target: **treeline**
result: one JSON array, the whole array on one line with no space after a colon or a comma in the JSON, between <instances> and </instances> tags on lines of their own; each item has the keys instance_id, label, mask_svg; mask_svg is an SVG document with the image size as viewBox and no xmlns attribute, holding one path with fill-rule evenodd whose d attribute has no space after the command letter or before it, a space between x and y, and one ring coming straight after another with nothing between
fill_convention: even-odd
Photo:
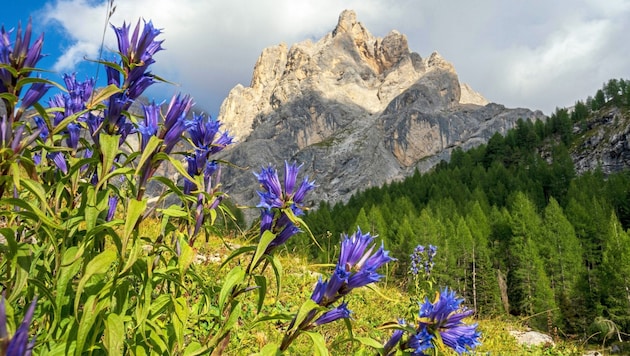
<instances>
[{"instance_id":1,"label":"treeline","mask_svg":"<svg viewBox=\"0 0 630 356\"><path fill-rule=\"evenodd\" d=\"M334 256L341 232L351 233L358 227L376 234L399 260L392 273L403 285L408 276L409 255L417 244L438 246L434 270L435 288L449 286L456 289L482 317L508 313L518 316L540 329L557 328L561 334L585 335L601 321L611 320L624 332L630 332L630 219L630 175L627 171L605 177L600 170L577 176L567 148L580 133L574 129L587 120L594 108L579 101L573 111L558 110L545 122L520 121L506 136L494 135L487 144L467 151L455 149L449 162L441 162L431 173L421 174L417 172L406 180L367 190L352 197L347 204L328 205L325 201L304 217L321 248L306 238L293 240L290 247L309 252L313 259L324 263ZM617 105L608 97L603 105Z\"/></svg>"}]
</instances>

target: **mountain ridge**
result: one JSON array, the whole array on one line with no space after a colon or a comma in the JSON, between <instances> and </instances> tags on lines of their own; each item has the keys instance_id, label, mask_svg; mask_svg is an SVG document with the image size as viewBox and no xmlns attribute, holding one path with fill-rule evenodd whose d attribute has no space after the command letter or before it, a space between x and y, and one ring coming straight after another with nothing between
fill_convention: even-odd
<instances>
[{"instance_id":1,"label":"mountain ridge","mask_svg":"<svg viewBox=\"0 0 630 356\"><path fill-rule=\"evenodd\" d=\"M543 112L524 109L508 109L501 105L490 103L467 85L460 83L454 67L436 52L425 58L409 50L405 35L393 30L383 38L374 37L357 19L353 10L342 11L335 29L316 42L308 40L289 46L281 44L264 49L255 66L250 87L237 85L223 102L218 118L239 142L223 154L222 158L243 169L227 167L223 182L227 192L243 205L255 205L256 195L250 188L255 181L252 171L271 163L278 166L284 161L296 161L304 164L303 171L319 184L318 194L312 203L322 200L333 202L346 200L357 190L403 178L417 170L426 171L443 159L448 160L451 150L457 147L468 148L484 143L496 132L504 133L515 126L517 119L544 120Z\"/></svg>"}]
</instances>

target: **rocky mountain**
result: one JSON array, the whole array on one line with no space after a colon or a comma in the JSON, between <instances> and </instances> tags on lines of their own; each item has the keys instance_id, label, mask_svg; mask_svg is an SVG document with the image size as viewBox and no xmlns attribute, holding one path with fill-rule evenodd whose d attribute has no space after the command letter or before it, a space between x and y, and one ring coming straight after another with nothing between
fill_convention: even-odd
<instances>
[{"instance_id":1,"label":"rocky mountain","mask_svg":"<svg viewBox=\"0 0 630 356\"><path fill-rule=\"evenodd\" d=\"M630 168L630 114L616 106L611 106L592 114L583 128L579 124L574 127L574 132L580 132L578 142L570 149L577 174L600 168L605 175L615 173Z\"/></svg>"},{"instance_id":2,"label":"rocky mountain","mask_svg":"<svg viewBox=\"0 0 630 356\"><path fill-rule=\"evenodd\" d=\"M519 118L531 120L545 119L542 112L525 109L510 109L498 104L490 103L466 84L460 83L454 67L436 52L425 58L409 49L406 36L394 30L383 38L374 37L357 19L355 12L347 10L341 14L334 30L316 42L308 40L288 47L282 44L265 49L257 60L250 87L239 85L233 88L221 106L219 118L239 142L221 157L239 167L228 167L222 177L226 191L240 204L255 205L257 200L254 172L270 163L281 168L285 160L302 163L304 172L319 185L313 200L345 201L357 190L403 178L416 170L426 171L444 159L449 159L451 151L458 146L467 149L486 142L496 132L504 133L513 127Z\"/></svg>"}]
</instances>

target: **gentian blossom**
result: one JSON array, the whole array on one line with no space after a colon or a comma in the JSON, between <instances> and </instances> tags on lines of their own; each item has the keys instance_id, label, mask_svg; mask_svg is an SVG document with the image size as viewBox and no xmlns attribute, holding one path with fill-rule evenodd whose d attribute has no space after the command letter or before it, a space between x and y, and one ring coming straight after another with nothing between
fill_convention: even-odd
<instances>
[{"instance_id":1,"label":"gentian blossom","mask_svg":"<svg viewBox=\"0 0 630 356\"><path fill-rule=\"evenodd\" d=\"M456 293L445 287L432 304L426 297L424 303L420 306L419 321L419 328L425 328L432 334L439 334L445 345L451 348L460 354L479 345L480 333L476 330L477 324L468 325L462 322L464 319L472 315L474 311L461 306L463 299L456 297Z\"/></svg>"},{"instance_id":2,"label":"gentian blossom","mask_svg":"<svg viewBox=\"0 0 630 356\"><path fill-rule=\"evenodd\" d=\"M327 308L354 289L378 281L383 276L375 272L380 267L394 259L388 256L389 252L384 250L382 245L377 251L373 252L375 247L373 243L374 238L368 233L363 235L359 228L356 233L348 238L347 234L341 244L341 249L339 259L334 271L329 280L324 280L320 277L310 297L319 306L309 311L299 325L295 326L297 315L290 324L289 328L290 332L284 335L281 345L280 350L285 350L302 331L343 318L349 318L351 313L347 306L347 302L343 302L336 307L319 315L321 307ZM292 183L285 180L285 186ZM263 221L270 219L263 216Z\"/></svg>"},{"instance_id":3,"label":"gentian blossom","mask_svg":"<svg viewBox=\"0 0 630 356\"><path fill-rule=\"evenodd\" d=\"M415 332L406 338L402 338L396 331L392 337L396 337L400 342L398 347L402 350L411 350L413 355L425 355L424 351L431 348L440 349L442 344L450 348L459 354L471 351L480 344L481 333L477 331L477 324L465 324L462 320L470 316L475 312L461 306L463 299L457 298L454 291L444 288L436 297L435 302L430 302L428 298L420 305L418 324L415 328ZM391 355L395 353L391 340L387 342L386 355Z\"/></svg>"},{"instance_id":4,"label":"gentian blossom","mask_svg":"<svg viewBox=\"0 0 630 356\"><path fill-rule=\"evenodd\" d=\"M363 234L359 228L356 233L350 236L345 235L345 237L341 243L341 249L339 259L334 272L325 286L316 286L316 290L324 291L312 297L314 301L323 306L327 306L333 303L340 298L346 295L353 289L358 288L379 281L383 276L375 272L383 265L394 260L384 248L382 244L374 253L375 245L373 244L374 238L369 233ZM325 283L320 281L318 284Z\"/></svg>"},{"instance_id":5,"label":"gentian blossom","mask_svg":"<svg viewBox=\"0 0 630 356\"><path fill-rule=\"evenodd\" d=\"M308 177L304 178L297 189L295 189L300 166L286 162L285 163L284 190L277 172L273 166L263 167L260 173L254 173L264 191L257 191L260 198L260 203L256 206L260 208L261 216L260 231L261 235L268 230L277 235L268 246L265 253L269 254L277 247L283 244L292 236L301 231L295 224L290 214L296 217L303 215L303 201L307 193L314 189L315 185L313 181L309 182Z\"/></svg>"},{"instance_id":6,"label":"gentian blossom","mask_svg":"<svg viewBox=\"0 0 630 356\"><path fill-rule=\"evenodd\" d=\"M29 307L20 325L11 339L8 336L6 324L6 312L4 295L2 295L0 301L0 341L0 354L4 355L29 356L32 354L32 350L35 344L35 337L29 342L28 337L30 324L32 320L37 302L37 297L34 298Z\"/></svg>"},{"instance_id":7,"label":"gentian blossom","mask_svg":"<svg viewBox=\"0 0 630 356\"><path fill-rule=\"evenodd\" d=\"M416 278L419 274L421 269L423 270L425 279L429 279L434 265L434 258L437 252L437 247L433 245L429 245L427 249L422 245L417 245L410 257L410 262L409 273Z\"/></svg>"},{"instance_id":8,"label":"gentian blossom","mask_svg":"<svg viewBox=\"0 0 630 356\"><path fill-rule=\"evenodd\" d=\"M314 325L317 326L335 321L339 319L346 318L344 319L350 318L351 311L347 307L347 302L343 302L338 307L328 311L323 314L317 319L315 320Z\"/></svg>"},{"instance_id":9,"label":"gentian blossom","mask_svg":"<svg viewBox=\"0 0 630 356\"><path fill-rule=\"evenodd\" d=\"M18 72L25 68L35 68L37 63L43 56L41 52L43 45L43 32L35 41L31 46L32 25L30 19L22 36L22 26L19 24L13 45L10 38L11 31L5 31L4 25L0 29L0 64L4 64L10 66ZM13 91L18 78L14 78L10 71L0 67L0 93ZM27 77L31 74L28 70L20 75ZM13 110L6 110L10 112Z\"/></svg>"}]
</instances>

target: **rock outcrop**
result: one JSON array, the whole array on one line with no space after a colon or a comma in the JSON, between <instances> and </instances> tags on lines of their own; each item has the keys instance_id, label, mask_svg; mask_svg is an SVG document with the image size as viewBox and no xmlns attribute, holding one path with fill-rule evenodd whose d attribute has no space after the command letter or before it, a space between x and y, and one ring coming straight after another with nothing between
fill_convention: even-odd
<instances>
[{"instance_id":1,"label":"rock outcrop","mask_svg":"<svg viewBox=\"0 0 630 356\"><path fill-rule=\"evenodd\" d=\"M582 132L576 145L572 148L571 153L574 163L576 171L579 174L597 169L601 169L604 174L614 173L626 170L630 167L630 116L624 115L620 109L616 108L603 110L599 113L595 113L590 120L586 123L586 127L580 127L579 123L573 130Z\"/></svg>"},{"instance_id":2,"label":"rock outcrop","mask_svg":"<svg viewBox=\"0 0 630 356\"><path fill-rule=\"evenodd\" d=\"M448 160L453 149L459 147L466 149L484 143L496 132L504 133L515 125L519 118L532 120L544 119L543 113L522 109L508 109L501 105L491 104L467 85L460 83L454 67L436 52L425 58L409 50L406 36L394 30L383 38L374 37L357 19L355 12L346 10L341 14L335 29L317 42L305 41L288 47L283 44L265 49L255 65L252 81L249 87L235 86L221 106L219 118L239 142L222 157L244 169L228 168L222 178L227 191L241 204L256 205L256 196L253 172L270 163L281 167L284 160L304 163L303 171L319 184L314 200L345 201L358 190L403 178L416 170L426 171L442 160Z\"/></svg>"}]
</instances>

